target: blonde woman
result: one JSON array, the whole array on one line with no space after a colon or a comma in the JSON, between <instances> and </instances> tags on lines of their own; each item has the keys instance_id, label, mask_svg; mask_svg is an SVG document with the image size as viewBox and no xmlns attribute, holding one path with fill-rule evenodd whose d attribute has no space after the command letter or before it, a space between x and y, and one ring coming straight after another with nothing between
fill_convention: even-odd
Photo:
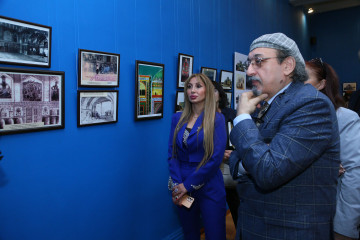
<instances>
[{"instance_id":1,"label":"blonde woman","mask_svg":"<svg viewBox=\"0 0 360 240\"><path fill-rule=\"evenodd\" d=\"M168 156L168 160L170 176L169 183L169 188L172 192L172 200L178 207L178 212L183 229L185 240L200 240L200 215L204 227L207 240L226 240L226 234L225 218L226 210L226 200L224 184L222 174L219 168L224 155L227 140L224 117L221 113L216 112L216 105L214 91L214 87L210 79L203 74L193 74L185 83L184 100L185 98L185 107L183 112L178 112L173 115L169 141ZM181 198L186 194L194 198L194 201L190 209L181 205Z\"/></svg>"}]
</instances>

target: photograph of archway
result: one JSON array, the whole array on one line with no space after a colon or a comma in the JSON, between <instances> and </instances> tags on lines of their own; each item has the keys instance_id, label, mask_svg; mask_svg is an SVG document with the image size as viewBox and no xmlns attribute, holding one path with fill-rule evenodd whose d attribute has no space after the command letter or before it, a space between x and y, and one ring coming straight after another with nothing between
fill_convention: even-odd
<instances>
[{"instance_id":1,"label":"photograph of archway","mask_svg":"<svg viewBox=\"0 0 360 240\"><path fill-rule=\"evenodd\" d=\"M118 120L118 90L103 90L105 91L97 90L83 90L78 92L78 127L111 123L116 123Z\"/></svg>"},{"instance_id":2,"label":"photograph of archway","mask_svg":"<svg viewBox=\"0 0 360 240\"><path fill-rule=\"evenodd\" d=\"M164 64L153 63L140 61L136 61L136 81L135 85L136 87L135 92L136 100L135 120L140 120L156 118L163 118L163 109L164 75Z\"/></svg>"},{"instance_id":3,"label":"photograph of archway","mask_svg":"<svg viewBox=\"0 0 360 240\"><path fill-rule=\"evenodd\" d=\"M52 27L28 22L0 16L0 62L5 64L28 65L30 66L51 67L51 33Z\"/></svg>"},{"instance_id":4,"label":"photograph of archway","mask_svg":"<svg viewBox=\"0 0 360 240\"><path fill-rule=\"evenodd\" d=\"M12 68L0 68L0 134L5 134L45 130L64 128L64 81L65 73L63 72L36 70Z\"/></svg>"}]
</instances>

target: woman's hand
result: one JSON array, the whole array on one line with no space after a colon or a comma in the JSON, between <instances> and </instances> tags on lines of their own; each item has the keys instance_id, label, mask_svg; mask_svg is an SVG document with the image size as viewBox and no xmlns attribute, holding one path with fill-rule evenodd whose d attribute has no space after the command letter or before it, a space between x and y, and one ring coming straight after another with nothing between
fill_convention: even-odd
<instances>
[{"instance_id":1,"label":"woman's hand","mask_svg":"<svg viewBox=\"0 0 360 240\"><path fill-rule=\"evenodd\" d=\"M340 164L339 171L339 176L340 176L344 174L346 170L343 168L342 164Z\"/></svg>"},{"instance_id":2,"label":"woman's hand","mask_svg":"<svg viewBox=\"0 0 360 240\"><path fill-rule=\"evenodd\" d=\"M187 192L186 188L185 188L183 183L182 183L180 184L179 184L173 187L172 196L173 203L177 205L182 206L180 200L182 197L182 196L186 194Z\"/></svg>"},{"instance_id":3,"label":"woman's hand","mask_svg":"<svg viewBox=\"0 0 360 240\"><path fill-rule=\"evenodd\" d=\"M227 162L228 161L232 151L234 150L225 150L223 160L223 162Z\"/></svg>"}]
</instances>

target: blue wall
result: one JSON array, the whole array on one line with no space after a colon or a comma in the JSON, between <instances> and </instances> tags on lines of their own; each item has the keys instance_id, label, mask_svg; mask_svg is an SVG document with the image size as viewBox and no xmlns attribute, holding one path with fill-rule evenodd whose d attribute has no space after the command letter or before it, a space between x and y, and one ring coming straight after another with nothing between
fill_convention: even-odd
<instances>
[{"instance_id":1,"label":"blue wall","mask_svg":"<svg viewBox=\"0 0 360 240\"><path fill-rule=\"evenodd\" d=\"M317 14L308 17L309 23L309 34L317 39L316 45L311 46L310 53L311 58L320 57L326 62L333 66L339 77L341 83L348 82L357 82L357 89L360 89L360 60L358 54L360 50L360 7L352 8Z\"/></svg>"},{"instance_id":2,"label":"blue wall","mask_svg":"<svg viewBox=\"0 0 360 240\"><path fill-rule=\"evenodd\" d=\"M50 70L65 71L65 129L0 136L0 148L5 156L0 163L0 240L65 239L172 239L179 235L180 227L167 187L168 172L167 167L167 145L171 116L174 111L178 52L194 55L194 71L199 72L202 66L233 71L233 55L235 51L247 54L250 42L261 34L281 31L298 41L302 52L309 51L306 19L300 10L291 8L287 0L183 0L179 1L161 0L134 0L130 1L106 0L101 1L73 0L50 1L46 0L1 0L0 5L0 15L45 25L52 26L52 64ZM119 98L119 122L114 124L77 128L77 53L79 48L121 54ZM164 119L134 122L135 60L165 63Z\"/></svg>"}]
</instances>

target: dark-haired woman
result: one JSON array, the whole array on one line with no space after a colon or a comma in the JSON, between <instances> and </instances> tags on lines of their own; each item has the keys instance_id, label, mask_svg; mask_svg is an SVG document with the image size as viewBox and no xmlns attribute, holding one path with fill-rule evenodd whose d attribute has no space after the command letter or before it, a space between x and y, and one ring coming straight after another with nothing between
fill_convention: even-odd
<instances>
[{"instance_id":1,"label":"dark-haired woman","mask_svg":"<svg viewBox=\"0 0 360 240\"><path fill-rule=\"evenodd\" d=\"M339 82L337 74L330 65L318 58L306 62L306 69L310 79L306 82L311 84L320 91L329 97L335 107L337 116L340 136L340 158L342 167L340 167L340 176L338 181L337 198L336 211L334 219L334 224L335 240L354 239L359 239L360 211L360 124L360 119L356 112L344 108L345 103L339 92Z\"/></svg>"},{"instance_id":2,"label":"dark-haired woman","mask_svg":"<svg viewBox=\"0 0 360 240\"><path fill-rule=\"evenodd\" d=\"M225 118L225 121L227 133L227 144L222 164L221 164L220 168L223 174L224 181L226 193L226 200L230 210L233 220L235 226L236 228L237 222L238 211L239 203L239 198L237 194L236 186L237 182L232 179L230 172L228 163L230 155L234 148L230 143L229 138L229 133L232 127L234 118L236 117L236 112L234 109L227 107L229 103L227 96L220 83L213 81L212 82L215 88L215 96L217 111L223 114Z\"/></svg>"}]
</instances>

